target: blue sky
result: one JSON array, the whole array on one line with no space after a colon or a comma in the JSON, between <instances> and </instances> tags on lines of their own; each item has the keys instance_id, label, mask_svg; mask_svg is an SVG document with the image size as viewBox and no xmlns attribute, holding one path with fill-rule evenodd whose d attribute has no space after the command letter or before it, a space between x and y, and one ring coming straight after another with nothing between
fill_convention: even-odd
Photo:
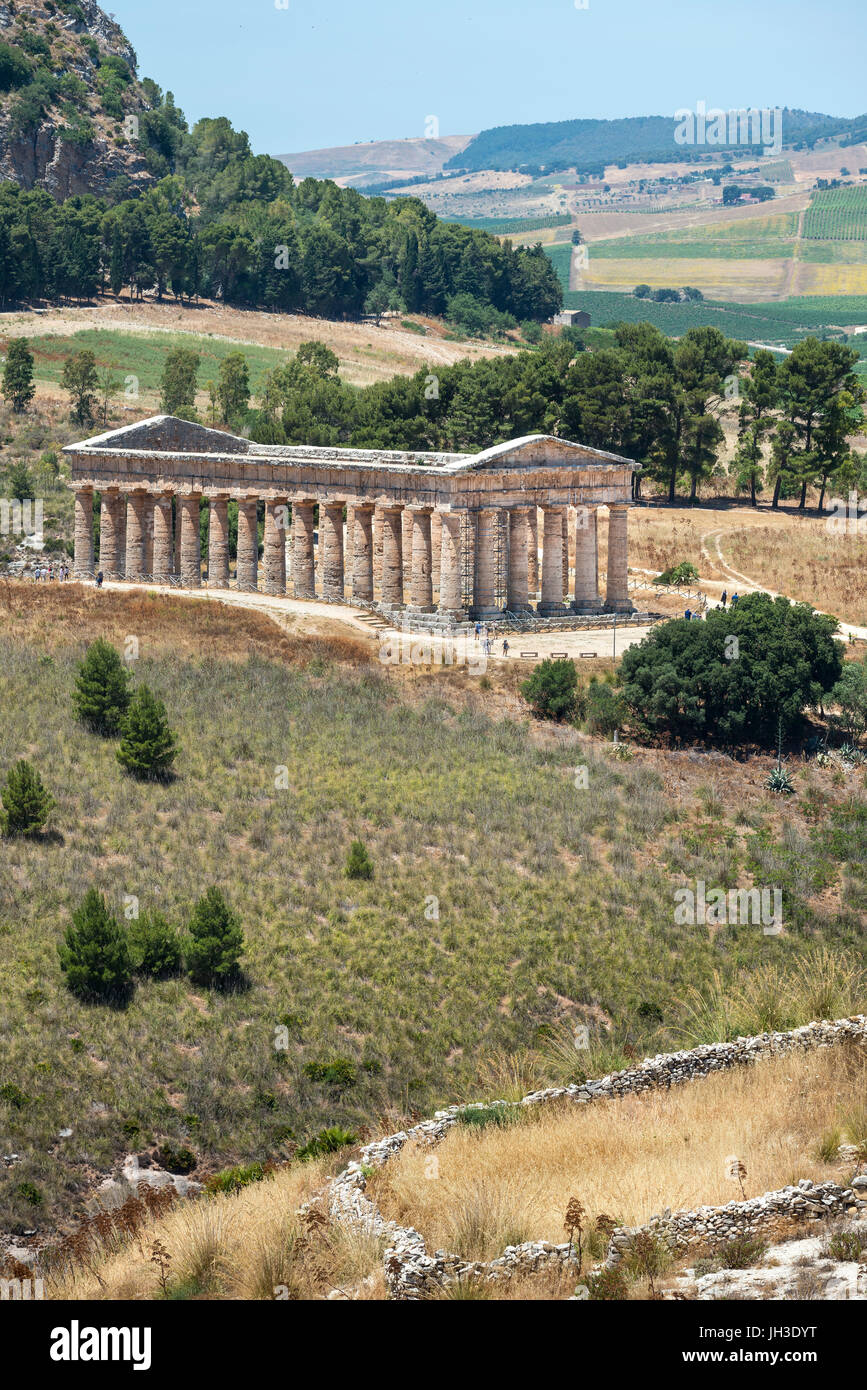
<instances>
[{"instance_id":1,"label":"blue sky","mask_svg":"<svg viewBox=\"0 0 867 1390\"><path fill-rule=\"evenodd\" d=\"M588 0L584 10L573 0L226 0L114 0L112 11L139 53L140 71L172 91L189 119L224 114L249 133L255 152L281 153L366 140L424 135L427 116L437 116L441 134L465 134L496 125L572 118L672 113L704 99L709 107L788 106L852 116L867 109L864 77L867 0Z\"/></svg>"}]
</instances>

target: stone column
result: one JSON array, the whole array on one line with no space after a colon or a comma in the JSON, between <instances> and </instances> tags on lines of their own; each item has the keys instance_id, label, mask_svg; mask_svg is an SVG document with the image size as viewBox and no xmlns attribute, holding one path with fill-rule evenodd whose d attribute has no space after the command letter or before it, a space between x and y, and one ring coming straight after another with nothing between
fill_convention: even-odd
<instances>
[{"instance_id":1,"label":"stone column","mask_svg":"<svg viewBox=\"0 0 867 1390\"><path fill-rule=\"evenodd\" d=\"M382 579L383 523L381 507L375 507L373 519L373 544L374 558L373 562L374 578L374 591L381 593Z\"/></svg>"},{"instance_id":2,"label":"stone column","mask_svg":"<svg viewBox=\"0 0 867 1390\"><path fill-rule=\"evenodd\" d=\"M185 494L181 498L181 579L184 586L196 588L201 586L200 500L200 495Z\"/></svg>"},{"instance_id":3,"label":"stone column","mask_svg":"<svg viewBox=\"0 0 867 1390\"><path fill-rule=\"evenodd\" d=\"M100 555L99 566L106 579L117 579L120 575L118 522L120 505L126 506L124 501L115 490L103 489L101 496L100 529Z\"/></svg>"},{"instance_id":4,"label":"stone column","mask_svg":"<svg viewBox=\"0 0 867 1390\"><path fill-rule=\"evenodd\" d=\"M181 517L181 497L177 493L174 497L173 536L173 572L175 576L179 577L181 573L181 536L182 532Z\"/></svg>"},{"instance_id":5,"label":"stone column","mask_svg":"<svg viewBox=\"0 0 867 1390\"><path fill-rule=\"evenodd\" d=\"M294 598L308 600L315 598L314 541L314 501L307 499L293 499L292 506L293 552L292 573Z\"/></svg>"},{"instance_id":6,"label":"stone column","mask_svg":"<svg viewBox=\"0 0 867 1390\"><path fill-rule=\"evenodd\" d=\"M127 519L127 494L119 493L115 508L116 515L115 528L117 543L117 576L122 579L126 574L126 541Z\"/></svg>"},{"instance_id":7,"label":"stone column","mask_svg":"<svg viewBox=\"0 0 867 1390\"><path fill-rule=\"evenodd\" d=\"M462 611L462 571L461 516L459 512L439 512L441 539L440 552L439 613L457 617Z\"/></svg>"},{"instance_id":8,"label":"stone column","mask_svg":"<svg viewBox=\"0 0 867 1390\"><path fill-rule=\"evenodd\" d=\"M601 611L598 589L598 550L597 511L596 507L578 506L575 533L575 584L573 608L577 613L592 613Z\"/></svg>"},{"instance_id":9,"label":"stone column","mask_svg":"<svg viewBox=\"0 0 867 1390\"><path fill-rule=\"evenodd\" d=\"M286 595L285 538L285 525L288 507L286 501L266 501L263 555L264 587L266 594L277 595Z\"/></svg>"},{"instance_id":10,"label":"stone column","mask_svg":"<svg viewBox=\"0 0 867 1390\"><path fill-rule=\"evenodd\" d=\"M529 558L529 569L528 580L530 596L535 603L539 590L539 547L538 524L538 510L535 504L530 508L529 517L529 534L528 538Z\"/></svg>"},{"instance_id":11,"label":"stone column","mask_svg":"<svg viewBox=\"0 0 867 1390\"><path fill-rule=\"evenodd\" d=\"M503 610L497 601L498 579L498 530L500 518L499 509L485 508L477 513L476 520L475 568L473 598L473 614L476 618L498 616Z\"/></svg>"},{"instance_id":12,"label":"stone column","mask_svg":"<svg viewBox=\"0 0 867 1390\"><path fill-rule=\"evenodd\" d=\"M398 506L386 506L381 509L382 523L382 562L381 585L381 606L386 609L400 608L404 603L403 530L403 508Z\"/></svg>"},{"instance_id":13,"label":"stone column","mask_svg":"<svg viewBox=\"0 0 867 1390\"><path fill-rule=\"evenodd\" d=\"M75 579L84 580L94 576L94 556L93 511L94 496L92 488L76 488L74 499L74 550L73 575Z\"/></svg>"},{"instance_id":14,"label":"stone column","mask_svg":"<svg viewBox=\"0 0 867 1390\"><path fill-rule=\"evenodd\" d=\"M543 546L541 600L538 606L539 613L544 616L556 616L564 612L563 565L563 543L562 508L548 507L543 509Z\"/></svg>"},{"instance_id":15,"label":"stone column","mask_svg":"<svg viewBox=\"0 0 867 1390\"><path fill-rule=\"evenodd\" d=\"M412 578L410 594L411 607L418 612L434 612L432 577L432 552L431 523L432 509L427 507L414 507L410 509L412 521Z\"/></svg>"},{"instance_id":16,"label":"stone column","mask_svg":"<svg viewBox=\"0 0 867 1390\"><path fill-rule=\"evenodd\" d=\"M245 592L255 592L258 586L258 505L256 497L239 499L237 547L236 578L238 589Z\"/></svg>"},{"instance_id":17,"label":"stone column","mask_svg":"<svg viewBox=\"0 0 867 1390\"><path fill-rule=\"evenodd\" d=\"M153 577L156 583L169 584L173 571L172 499L170 495L162 495L155 499L153 518L154 524L153 555Z\"/></svg>"},{"instance_id":18,"label":"stone column","mask_svg":"<svg viewBox=\"0 0 867 1390\"><path fill-rule=\"evenodd\" d=\"M155 497L150 493L146 493L144 500L143 522L144 530L144 573L147 578L153 578L154 514Z\"/></svg>"},{"instance_id":19,"label":"stone column","mask_svg":"<svg viewBox=\"0 0 867 1390\"><path fill-rule=\"evenodd\" d=\"M145 497L143 492L133 492L128 495L126 501L126 577L130 580L140 581L144 574L144 546L145 542L144 527L144 505Z\"/></svg>"},{"instance_id":20,"label":"stone column","mask_svg":"<svg viewBox=\"0 0 867 1390\"><path fill-rule=\"evenodd\" d=\"M353 508L352 561L352 597L354 601L373 602L374 592L373 504L356 503Z\"/></svg>"},{"instance_id":21,"label":"stone column","mask_svg":"<svg viewBox=\"0 0 867 1390\"><path fill-rule=\"evenodd\" d=\"M568 596L570 587L569 578L569 507L563 509L562 522L562 537L563 553L562 557L563 571L563 593Z\"/></svg>"},{"instance_id":22,"label":"stone column","mask_svg":"<svg viewBox=\"0 0 867 1390\"><path fill-rule=\"evenodd\" d=\"M229 537L228 514L228 496L210 497L210 510L208 540L208 585L220 589L229 589Z\"/></svg>"},{"instance_id":23,"label":"stone column","mask_svg":"<svg viewBox=\"0 0 867 1390\"><path fill-rule=\"evenodd\" d=\"M435 509L432 514L431 521L431 565L432 589L434 594L438 593L441 581L442 524L442 513Z\"/></svg>"},{"instance_id":24,"label":"stone column","mask_svg":"<svg viewBox=\"0 0 867 1390\"><path fill-rule=\"evenodd\" d=\"M610 504L609 509L608 566L605 610L611 612L631 612L635 609L628 596L628 506L624 504Z\"/></svg>"},{"instance_id":25,"label":"stone column","mask_svg":"<svg viewBox=\"0 0 867 1390\"><path fill-rule=\"evenodd\" d=\"M402 539L403 589L404 594L409 597L412 590L412 559L413 537L413 524L412 513L408 507L404 507L402 511L401 523L402 527Z\"/></svg>"},{"instance_id":26,"label":"stone column","mask_svg":"<svg viewBox=\"0 0 867 1390\"><path fill-rule=\"evenodd\" d=\"M507 608L511 612L531 612L529 599L530 525L530 508L518 507L509 511L509 559Z\"/></svg>"},{"instance_id":27,"label":"stone column","mask_svg":"<svg viewBox=\"0 0 867 1390\"><path fill-rule=\"evenodd\" d=\"M343 501L331 501L320 504L320 544L322 576L321 591L323 599L339 602L345 602L344 581L344 536Z\"/></svg>"}]
</instances>

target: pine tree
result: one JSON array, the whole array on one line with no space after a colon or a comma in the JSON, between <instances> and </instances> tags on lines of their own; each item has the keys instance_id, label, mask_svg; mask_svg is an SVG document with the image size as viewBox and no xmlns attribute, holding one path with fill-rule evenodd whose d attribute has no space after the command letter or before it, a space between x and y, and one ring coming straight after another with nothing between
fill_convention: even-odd
<instances>
[{"instance_id":1,"label":"pine tree","mask_svg":"<svg viewBox=\"0 0 867 1390\"><path fill-rule=\"evenodd\" d=\"M3 373L2 394L16 413L22 413L35 395L34 374L34 359L27 338L13 338L8 350Z\"/></svg>"},{"instance_id":2,"label":"pine tree","mask_svg":"<svg viewBox=\"0 0 867 1390\"><path fill-rule=\"evenodd\" d=\"M77 717L87 724L91 730L104 736L114 736L119 732L130 702L129 673L116 650L105 639L97 639L88 649L78 671L73 702Z\"/></svg>"},{"instance_id":3,"label":"pine tree","mask_svg":"<svg viewBox=\"0 0 867 1390\"><path fill-rule=\"evenodd\" d=\"M121 1000L129 997L133 986L131 961L126 934L108 910L105 899L95 888L90 888L77 911L73 913L72 924L66 931L64 943L58 946L61 968L66 976L67 986L74 995L86 1000Z\"/></svg>"},{"instance_id":4,"label":"pine tree","mask_svg":"<svg viewBox=\"0 0 867 1390\"><path fill-rule=\"evenodd\" d=\"M51 811L56 804L44 787L40 774L28 761L21 760L7 773L7 782L0 795L4 809L0 822L5 833L9 835L33 835L43 828Z\"/></svg>"},{"instance_id":5,"label":"pine tree","mask_svg":"<svg viewBox=\"0 0 867 1390\"><path fill-rule=\"evenodd\" d=\"M177 752L176 738L169 726L165 706L144 683L136 689L122 724L122 739L117 754L118 761L127 772L142 780L158 780L167 776Z\"/></svg>"},{"instance_id":6,"label":"pine tree","mask_svg":"<svg viewBox=\"0 0 867 1390\"><path fill-rule=\"evenodd\" d=\"M196 904L189 926L190 946L187 952L188 967L193 981L220 986L227 984L238 975L238 963L244 948L244 938L238 917L229 906L219 889L213 885Z\"/></svg>"},{"instance_id":7,"label":"pine tree","mask_svg":"<svg viewBox=\"0 0 867 1390\"><path fill-rule=\"evenodd\" d=\"M346 876L351 879L372 879L374 874L374 867L373 862L364 844L359 840L354 840L347 855Z\"/></svg>"}]
</instances>

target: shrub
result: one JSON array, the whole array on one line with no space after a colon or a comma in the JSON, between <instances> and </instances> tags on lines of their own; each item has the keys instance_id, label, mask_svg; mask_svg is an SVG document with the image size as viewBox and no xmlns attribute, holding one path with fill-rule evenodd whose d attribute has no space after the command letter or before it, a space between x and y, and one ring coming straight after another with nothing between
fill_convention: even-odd
<instances>
[{"instance_id":1,"label":"shrub","mask_svg":"<svg viewBox=\"0 0 867 1390\"><path fill-rule=\"evenodd\" d=\"M31 1098L24 1093L15 1083L8 1082L0 1086L0 1100L12 1109L23 1110L31 1103Z\"/></svg>"},{"instance_id":2,"label":"shrub","mask_svg":"<svg viewBox=\"0 0 867 1390\"><path fill-rule=\"evenodd\" d=\"M65 942L58 947L62 969L66 976L66 983L72 993L86 1000L119 1000L130 996L133 987L132 966L126 934L109 912L104 897L94 888L90 888L80 906L73 914L72 925L66 929Z\"/></svg>"},{"instance_id":3,"label":"shrub","mask_svg":"<svg viewBox=\"0 0 867 1390\"><path fill-rule=\"evenodd\" d=\"M358 1075L358 1069L356 1065L351 1059L340 1057L335 1057L324 1063L312 1062L307 1063L304 1069L305 1073L311 1080L324 1082L341 1090L349 1088L357 1083Z\"/></svg>"},{"instance_id":4,"label":"shrub","mask_svg":"<svg viewBox=\"0 0 867 1390\"><path fill-rule=\"evenodd\" d=\"M521 1117L518 1108L500 1104L493 1103L489 1105L476 1105L468 1106L458 1112L457 1119L460 1124L476 1128L497 1127L505 1127L516 1122Z\"/></svg>"},{"instance_id":5,"label":"shrub","mask_svg":"<svg viewBox=\"0 0 867 1390\"><path fill-rule=\"evenodd\" d=\"M197 901L189 926L191 942L188 952L188 965L191 977L198 982L219 986L227 984L239 975L239 960L244 948L244 939L239 919L229 906L218 888L213 886Z\"/></svg>"},{"instance_id":6,"label":"shrub","mask_svg":"<svg viewBox=\"0 0 867 1390\"><path fill-rule=\"evenodd\" d=\"M33 68L20 49L6 43L0 43L0 92L7 92L26 85L30 82L33 76Z\"/></svg>"},{"instance_id":7,"label":"shrub","mask_svg":"<svg viewBox=\"0 0 867 1390\"><path fill-rule=\"evenodd\" d=\"M187 1175L197 1167L197 1158L194 1152L186 1146L176 1146L170 1141L165 1141L159 1148L156 1155L158 1163L169 1172L180 1175Z\"/></svg>"},{"instance_id":8,"label":"shrub","mask_svg":"<svg viewBox=\"0 0 867 1390\"><path fill-rule=\"evenodd\" d=\"M654 584L678 586L683 584L697 581L699 577L698 571L694 565L687 561L683 561L659 574L654 580Z\"/></svg>"},{"instance_id":9,"label":"shrub","mask_svg":"<svg viewBox=\"0 0 867 1390\"><path fill-rule=\"evenodd\" d=\"M838 1261L849 1262L861 1262L867 1246L867 1231L853 1230L835 1232L826 1240L824 1253L830 1258Z\"/></svg>"},{"instance_id":10,"label":"shrub","mask_svg":"<svg viewBox=\"0 0 867 1390\"><path fill-rule=\"evenodd\" d=\"M619 1267L601 1268L597 1273L592 1273L587 1276L586 1285L589 1291L589 1297L591 1301L624 1301L628 1296L628 1284L624 1273Z\"/></svg>"},{"instance_id":11,"label":"shrub","mask_svg":"<svg viewBox=\"0 0 867 1390\"><path fill-rule=\"evenodd\" d=\"M29 1181L24 1181L17 1185L16 1191L28 1205L35 1206L40 1205L44 1200L42 1191L36 1185Z\"/></svg>"},{"instance_id":12,"label":"shrub","mask_svg":"<svg viewBox=\"0 0 867 1390\"><path fill-rule=\"evenodd\" d=\"M210 1176L205 1183L205 1190L208 1195L232 1193L239 1191L249 1184L263 1180L266 1175L264 1165L258 1161L247 1165L239 1165L230 1167Z\"/></svg>"},{"instance_id":13,"label":"shrub","mask_svg":"<svg viewBox=\"0 0 867 1390\"><path fill-rule=\"evenodd\" d=\"M533 671L530 677L521 685L521 693L536 717L560 721L571 717L575 709L577 689L577 673L574 662L568 658L544 659Z\"/></svg>"},{"instance_id":14,"label":"shrub","mask_svg":"<svg viewBox=\"0 0 867 1390\"><path fill-rule=\"evenodd\" d=\"M724 1269L744 1269L760 1264L767 1249L767 1244L759 1239L746 1235L741 1235L723 1243L716 1250L716 1257L720 1267Z\"/></svg>"},{"instance_id":15,"label":"shrub","mask_svg":"<svg viewBox=\"0 0 867 1390\"><path fill-rule=\"evenodd\" d=\"M123 769L140 780L158 780L166 778L177 753L177 742L169 725L164 703L151 692L147 685L143 684L136 689L122 724L122 740L116 756Z\"/></svg>"},{"instance_id":16,"label":"shrub","mask_svg":"<svg viewBox=\"0 0 867 1390\"><path fill-rule=\"evenodd\" d=\"M129 681L130 676L117 651L105 639L97 639L88 649L78 671L73 702L77 717L89 726L93 732L106 736L114 736L119 732L130 703Z\"/></svg>"},{"instance_id":17,"label":"shrub","mask_svg":"<svg viewBox=\"0 0 867 1390\"><path fill-rule=\"evenodd\" d=\"M295 1157L300 1161L307 1161L334 1153L344 1148L352 1146L357 1140L357 1135L353 1132L337 1126L333 1126L322 1130L297 1151Z\"/></svg>"},{"instance_id":18,"label":"shrub","mask_svg":"<svg viewBox=\"0 0 867 1390\"><path fill-rule=\"evenodd\" d=\"M593 677L588 685L584 700L584 724L589 732L610 738L624 723L626 716L626 710L619 694L609 683Z\"/></svg>"},{"instance_id":19,"label":"shrub","mask_svg":"<svg viewBox=\"0 0 867 1390\"><path fill-rule=\"evenodd\" d=\"M55 804L54 800L45 789L38 771L27 761L21 760L8 772L6 785L0 792L0 799L4 809L0 816L0 828L8 835L31 836L42 830Z\"/></svg>"},{"instance_id":20,"label":"shrub","mask_svg":"<svg viewBox=\"0 0 867 1390\"><path fill-rule=\"evenodd\" d=\"M374 875L374 867L373 862L364 844L359 840L355 840L351 844L346 863L346 876L351 879L371 880Z\"/></svg>"},{"instance_id":21,"label":"shrub","mask_svg":"<svg viewBox=\"0 0 867 1390\"><path fill-rule=\"evenodd\" d=\"M140 917L129 930L129 941L133 966L137 972L158 979L178 974L182 964L182 951L179 934L161 914L146 915Z\"/></svg>"}]
</instances>

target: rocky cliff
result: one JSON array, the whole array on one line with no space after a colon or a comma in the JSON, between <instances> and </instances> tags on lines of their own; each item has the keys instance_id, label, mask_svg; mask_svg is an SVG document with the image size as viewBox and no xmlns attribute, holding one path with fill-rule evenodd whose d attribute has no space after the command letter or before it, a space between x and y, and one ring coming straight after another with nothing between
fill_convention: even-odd
<instances>
[{"instance_id":1,"label":"rocky cliff","mask_svg":"<svg viewBox=\"0 0 867 1390\"><path fill-rule=\"evenodd\" d=\"M11 180L26 188L43 187L60 200L74 194L108 194L119 179L128 192L154 181L143 152L132 137L136 127L128 118L137 118L149 106L137 77L137 57L121 28L92 0L0 0L0 181Z\"/></svg>"}]
</instances>

